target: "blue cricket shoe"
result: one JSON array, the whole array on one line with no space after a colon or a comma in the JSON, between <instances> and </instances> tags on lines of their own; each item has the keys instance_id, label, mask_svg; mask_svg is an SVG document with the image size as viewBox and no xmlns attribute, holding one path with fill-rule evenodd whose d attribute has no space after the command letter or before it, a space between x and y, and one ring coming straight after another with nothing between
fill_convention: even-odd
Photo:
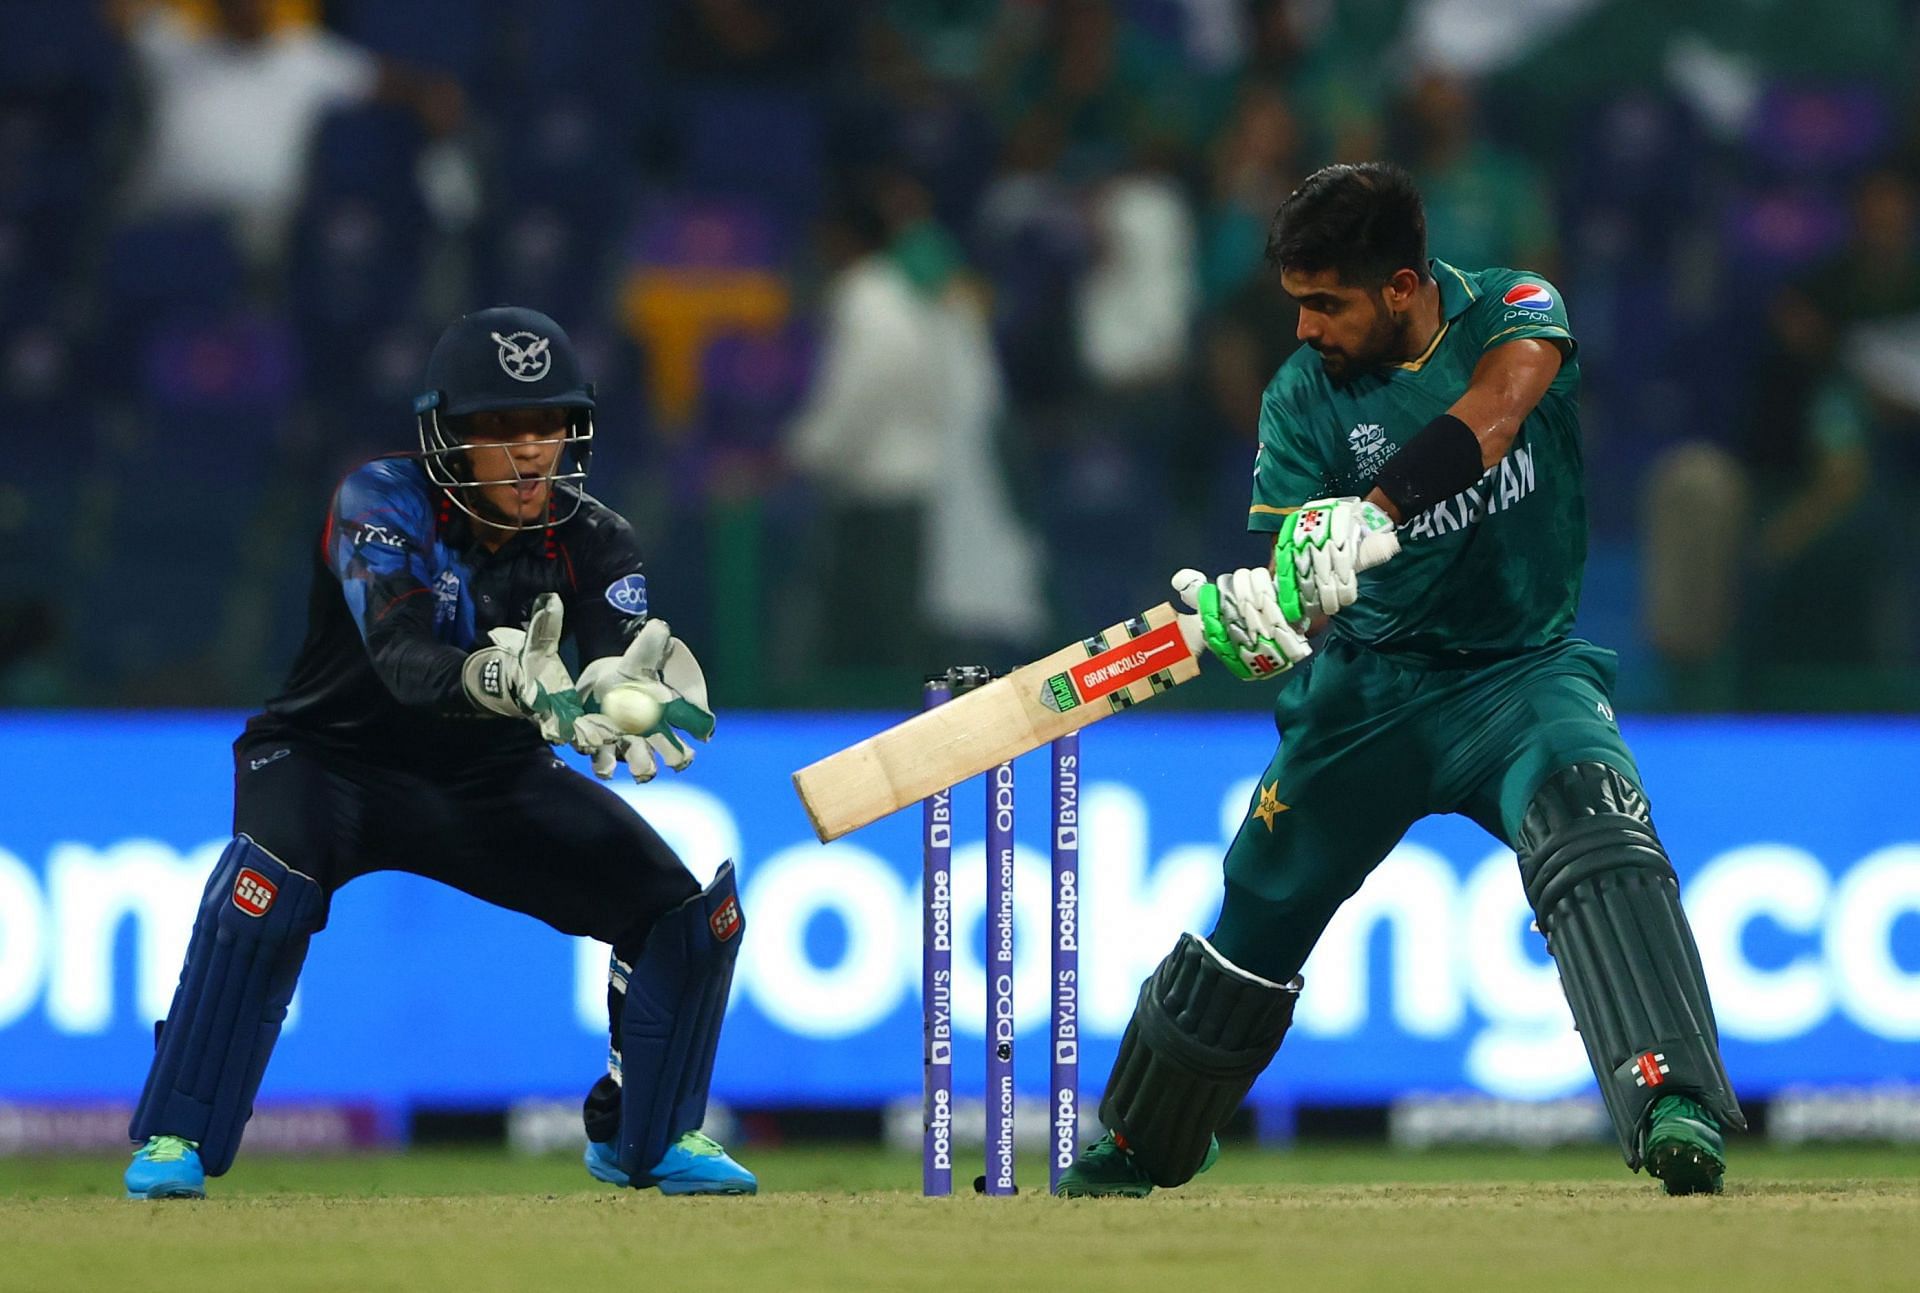
<instances>
[{"instance_id":1,"label":"blue cricket shoe","mask_svg":"<svg viewBox=\"0 0 1920 1293\"><path fill-rule=\"evenodd\" d=\"M616 1147L612 1143L589 1141L582 1160L594 1178L617 1186L639 1188L656 1187L665 1195L694 1194L752 1195L757 1193L757 1178L728 1155L721 1145L697 1130L682 1135L651 1170L639 1179L632 1178L618 1166Z\"/></svg>"},{"instance_id":2,"label":"blue cricket shoe","mask_svg":"<svg viewBox=\"0 0 1920 1293\"><path fill-rule=\"evenodd\" d=\"M205 1175L195 1142L171 1135L153 1136L134 1153L124 1178L128 1199L205 1198Z\"/></svg>"}]
</instances>

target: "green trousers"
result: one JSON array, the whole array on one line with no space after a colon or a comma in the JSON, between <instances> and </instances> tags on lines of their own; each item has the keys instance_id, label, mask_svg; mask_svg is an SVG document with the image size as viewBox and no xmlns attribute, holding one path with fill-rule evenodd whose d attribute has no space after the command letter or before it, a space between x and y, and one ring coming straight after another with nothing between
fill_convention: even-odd
<instances>
[{"instance_id":1,"label":"green trousers","mask_svg":"<svg viewBox=\"0 0 1920 1293\"><path fill-rule=\"evenodd\" d=\"M1225 891L1221 914L1209 941L1234 964L1280 983L1296 975L1333 914L1422 816L1460 812L1512 847L1531 799L1550 774L1577 761L1608 763L1640 786L1640 775L1613 719L1610 696L1615 674L1614 654L1574 638L1491 662L1442 667L1406 663L1329 634L1322 638L1310 663L1286 679L1274 707L1282 742L1263 776L1225 861Z\"/></svg>"}]
</instances>

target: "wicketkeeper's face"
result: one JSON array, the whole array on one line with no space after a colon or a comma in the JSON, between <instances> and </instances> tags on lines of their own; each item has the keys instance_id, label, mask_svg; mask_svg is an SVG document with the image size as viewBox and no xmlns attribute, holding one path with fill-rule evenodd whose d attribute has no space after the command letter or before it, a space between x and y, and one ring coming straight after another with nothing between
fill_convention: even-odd
<instances>
[{"instance_id":1,"label":"wicketkeeper's face","mask_svg":"<svg viewBox=\"0 0 1920 1293\"><path fill-rule=\"evenodd\" d=\"M524 525L541 518L551 501L552 477L568 435L572 410L563 408L523 408L481 412L470 415L462 437L467 446L468 474L487 511L512 524Z\"/></svg>"}]
</instances>

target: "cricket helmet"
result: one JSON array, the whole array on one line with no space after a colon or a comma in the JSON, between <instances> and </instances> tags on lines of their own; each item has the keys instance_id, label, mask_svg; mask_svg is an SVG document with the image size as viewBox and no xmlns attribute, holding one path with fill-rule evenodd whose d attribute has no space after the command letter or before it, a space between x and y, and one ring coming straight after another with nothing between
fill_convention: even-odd
<instances>
[{"instance_id":1,"label":"cricket helmet","mask_svg":"<svg viewBox=\"0 0 1920 1293\"><path fill-rule=\"evenodd\" d=\"M578 484L585 480L590 462L593 433L594 387L584 379L577 353L565 331L549 316L526 307L500 306L463 315L444 331L428 359L424 390L414 401L423 464L429 476L464 512L488 523L515 529L538 529L570 517L580 504L580 489L571 490L566 514L520 525L477 513L464 496L487 481L474 479L470 465L473 445L465 436L464 417L478 412L525 408L562 408L572 411L548 481Z\"/></svg>"}]
</instances>

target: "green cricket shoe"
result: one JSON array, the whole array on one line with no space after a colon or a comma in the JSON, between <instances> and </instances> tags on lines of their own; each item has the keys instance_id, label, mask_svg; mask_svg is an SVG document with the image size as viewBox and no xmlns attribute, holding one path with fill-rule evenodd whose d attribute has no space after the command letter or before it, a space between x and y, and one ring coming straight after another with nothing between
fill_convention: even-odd
<instances>
[{"instance_id":1,"label":"green cricket shoe","mask_svg":"<svg viewBox=\"0 0 1920 1293\"><path fill-rule=\"evenodd\" d=\"M1668 1196L1722 1192L1725 1166L1724 1139L1716 1120L1699 1103L1681 1094L1662 1097L1651 1110L1643 1144L1642 1157L1649 1175L1661 1180Z\"/></svg>"},{"instance_id":2,"label":"green cricket shoe","mask_svg":"<svg viewBox=\"0 0 1920 1293\"><path fill-rule=\"evenodd\" d=\"M1134 1162L1132 1154L1118 1143L1113 1133L1109 1131L1093 1144L1080 1152L1071 1166L1062 1173L1054 1194L1061 1198L1145 1197L1155 1188L1144 1171ZM1219 1158L1219 1141L1213 1136L1198 1172L1205 1173Z\"/></svg>"}]
</instances>

